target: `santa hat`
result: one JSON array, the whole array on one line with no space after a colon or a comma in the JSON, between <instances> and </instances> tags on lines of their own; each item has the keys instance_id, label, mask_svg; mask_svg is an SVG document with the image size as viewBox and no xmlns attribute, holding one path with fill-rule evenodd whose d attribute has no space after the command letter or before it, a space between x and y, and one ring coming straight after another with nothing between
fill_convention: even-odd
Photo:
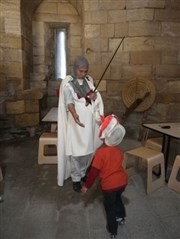
<instances>
[{"instance_id":1,"label":"santa hat","mask_svg":"<svg viewBox=\"0 0 180 239\"><path fill-rule=\"evenodd\" d=\"M104 118L102 117L101 119L102 123L100 127L100 131L99 136L100 139L104 139L105 140L105 144L109 146L115 146L119 145L124 137L126 132L125 129L120 123L118 119L115 115L110 115Z\"/></svg>"}]
</instances>

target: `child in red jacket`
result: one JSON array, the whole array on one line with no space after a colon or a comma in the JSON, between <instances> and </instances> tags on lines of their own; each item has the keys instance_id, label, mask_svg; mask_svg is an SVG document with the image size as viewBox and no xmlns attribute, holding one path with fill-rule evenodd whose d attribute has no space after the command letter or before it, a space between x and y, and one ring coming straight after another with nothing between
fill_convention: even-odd
<instances>
[{"instance_id":1,"label":"child in red jacket","mask_svg":"<svg viewBox=\"0 0 180 239\"><path fill-rule=\"evenodd\" d=\"M117 118L113 115L108 115L103 121L100 127L100 133L99 137L103 140L104 144L98 149L97 149L88 175L86 181L83 186L81 191L84 193L92 186L96 178L99 177L100 178L103 195L104 201L104 207L106 212L107 224L107 229L110 233L110 238L117 238L117 234L118 224L124 224L126 215L125 208L121 196L128 182L128 177L122 166L123 158L123 153L118 147L123 138L125 134L125 130L123 126L119 122Z\"/></svg>"}]
</instances>

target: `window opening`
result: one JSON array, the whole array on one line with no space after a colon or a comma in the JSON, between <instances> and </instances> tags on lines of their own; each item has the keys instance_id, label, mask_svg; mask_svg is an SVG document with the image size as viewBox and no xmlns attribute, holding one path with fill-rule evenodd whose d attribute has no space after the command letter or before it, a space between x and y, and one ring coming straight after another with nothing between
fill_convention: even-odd
<instances>
[{"instance_id":1,"label":"window opening","mask_svg":"<svg viewBox=\"0 0 180 239\"><path fill-rule=\"evenodd\" d=\"M66 36L67 38L66 29L64 28L60 29L56 29L56 79L64 79L66 75L67 69L67 59L66 42Z\"/></svg>"}]
</instances>

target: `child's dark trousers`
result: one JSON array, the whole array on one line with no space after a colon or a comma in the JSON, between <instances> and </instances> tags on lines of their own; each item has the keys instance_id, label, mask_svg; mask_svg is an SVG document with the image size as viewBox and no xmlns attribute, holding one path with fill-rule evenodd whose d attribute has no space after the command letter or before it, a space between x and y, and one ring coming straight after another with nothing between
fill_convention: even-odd
<instances>
[{"instance_id":1,"label":"child's dark trousers","mask_svg":"<svg viewBox=\"0 0 180 239\"><path fill-rule=\"evenodd\" d=\"M109 192L107 192L103 191L104 202L105 212L106 210L107 224L107 228L110 233L114 235L117 235L117 232L118 224L116 220L116 218L125 218L126 216L125 208L121 197L122 193L125 189L125 187L122 188L117 191Z\"/></svg>"}]
</instances>

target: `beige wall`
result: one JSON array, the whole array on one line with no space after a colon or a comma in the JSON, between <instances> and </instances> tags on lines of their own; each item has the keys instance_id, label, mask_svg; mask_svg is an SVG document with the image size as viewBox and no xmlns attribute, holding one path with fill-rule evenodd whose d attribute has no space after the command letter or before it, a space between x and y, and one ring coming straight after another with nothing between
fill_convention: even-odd
<instances>
[{"instance_id":1,"label":"beige wall","mask_svg":"<svg viewBox=\"0 0 180 239\"><path fill-rule=\"evenodd\" d=\"M33 68L32 61L32 49L33 51L32 42L32 17L31 12L27 11L26 7L27 6L22 4L21 7L21 26L22 44L22 58L23 80L23 89L29 89L30 87L30 73L31 73Z\"/></svg>"},{"instance_id":2,"label":"beige wall","mask_svg":"<svg viewBox=\"0 0 180 239\"><path fill-rule=\"evenodd\" d=\"M0 124L4 125L22 127L34 126L39 124L39 101L43 96L43 92L35 90L29 90L30 76L30 72L32 68L32 34L31 27L32 23L31 16L31 12L29 8L27 12L27 10L20 0L16 0L10 1L1 0L0 3L0 113L2 117L5 117L5 121L0 121Z\"/></svg>"},{"instance_id":3,"label":"beige wall","mask_svg":"<svg viewBox=\"0 0 180 239\"><path fill-rule=\"evenodd\" d=\"M15 89L22 86L22 77L23 73L22 68L22 55L21 26L19 6L19 0L12 1L7 4L5 0L1 0L0 5L0 75L1 79L0 88L1 94L5 96L13 94L12 85Z\"/></svg>"},{"instance_id":4,"label":"beige wall","mask_svg":"<svg viewBox=\"0 0 180 239\"><path fill-rule=\"evenodd\" d=\"M52 36L52 29L60 25L65 24L69 26L68 51L68 61L69 71L75 57L81 54L85 55L88 59L90 63L90 73L94 78L98 82L107 64L122 38L126 37L106 73L99 87L104 99L106 113L112 112L121 117L126 109L122 99L122 90L126 82L134 78L141 79L148 79L155 85L156 91L156 98L154 103L148 110L139 113L135 112L130 116L126 123L128 130L133 136L137 136L141 123L146 121L150 122L157 121L180 121L180 115L179 111L180 105L180 6L178 0L75 0L46 0L42 1L38 8L32 7L28 15L28 10L23 7L22 15L20 12L20 1L16 0L9 2L1 0L0 4L1 6L0 25L1 32L0 53L0 60L1 66L0 71L1 81L0 86L2 99L12 99L19 89L23 89L30 88L34 90L40 89L47 92L48 96L48 107L57 106L57 99L54 94L54 88L60 83L53 79L51 72L52 68L52 59L49 55L48 42L50 41L53 45ZM31 4L36 3L31 0Z\"/></svg>"},{"instance_id":5,"label":"beige wall","mask_svg":"<svg viewBox=\"0 0 180 239\"><path fill-rule=\"evenodd\" d=\"M47 99L49 107L56 105L58 100L55 94L55 88L59 86L60 82L56 81L54 73L56 72L51 69L55 67L55 54L51 57L48 48L55 49L54 33L54 29L65 26L68 32L68 72L70 72L71 67L73 59L78 55L82 55L82 21L77 11L73 5L69 3L69 1L44 0L40 5L36 11L33 16L33 55L33 69L31 81L31 88L41 88L48 89L48 97ZM75 6L77 5L76 2L74 2Z\"/></svg>"},{"instance_id":6,"label":"beige wall","mask_svg":"<svg viewBox=\"0 0 180 239\"><path fill-rule=\"evenodd\" d=\"M84 42L85 46L83 51L90 62L92 76L97 80L100 78L105 68L123 36L126 38L111 64L99 88L102 92L105 104L106 113L113 112L121 117L125 111L125 106L122 100L122 90L125 83L134 78L150 80L155 85L156 91L156 98L154 104L147 111L139 113L133 113L126 122L129 132L136 135L142 122L163 121L176 121L180 120L180 114L178 110L180 106L180 69L179 65L180 45L180 6L178 1L167 1L161 0L157 1L147 0L122 0L118 1L114 0L100 1L92 0L92 1L84 0Z\"/></svg>"}]
</instances>

